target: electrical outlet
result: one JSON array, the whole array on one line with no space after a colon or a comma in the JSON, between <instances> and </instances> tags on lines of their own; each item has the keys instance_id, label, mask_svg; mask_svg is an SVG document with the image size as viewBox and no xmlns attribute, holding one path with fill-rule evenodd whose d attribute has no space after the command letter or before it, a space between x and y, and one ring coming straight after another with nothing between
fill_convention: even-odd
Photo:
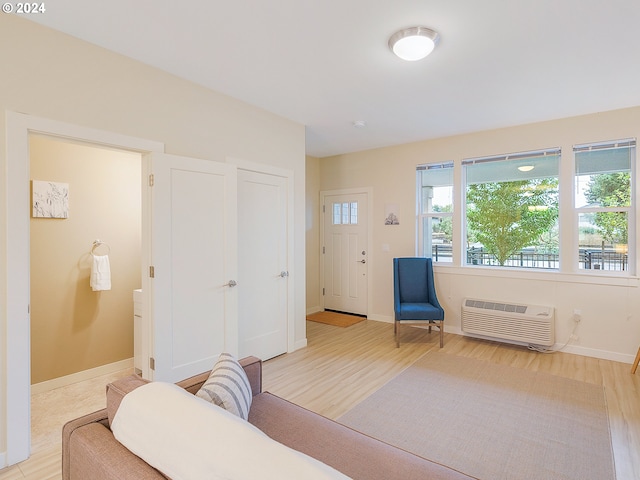
<instances>
[{"instance_id":1,"label":"electrical outlet","mask_svg":"<svg viewBox=\"0 0 640 480\"><path fill-rule=\"evenodd\" d=\"M573 318L574 322L579 323L581 320L581 310L577 309L574 309L573 314Z\"/></svg>"}]
</instances>

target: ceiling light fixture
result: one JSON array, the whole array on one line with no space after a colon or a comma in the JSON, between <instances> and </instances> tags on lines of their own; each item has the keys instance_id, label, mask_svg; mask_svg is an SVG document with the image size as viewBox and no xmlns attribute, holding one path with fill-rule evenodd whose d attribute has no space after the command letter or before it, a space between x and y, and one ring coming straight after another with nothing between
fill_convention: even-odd
<instances>
[{"instance_id":1,"label":"ceiling light fixture","mask_svg":"<svg viewBox=\"0 0 640 480\"><path fill-rule=\"evenodd\" d=\"M519 170L523 172L528 172L534 169L535 167L532 165L522 165L524 166L519 166L518 169Z\"/></svg>"},{"instance_id":2,"label":"ceiling light fixture","mask_svg":"<svg viewBox=\"0 0 640 480\"><path fill-rule=\"evenodd\" d=\"M431 53L439 41L440 37L437 32L421 25L400 30L392 35L389 40L389 48L400 58L407 61L415 61L424 58Z\"/></svg>"},{"instance_id":3,"label":"ceiling light fixture","mask_svg":"<svg viewBox=\"0 0 640 480\"><path fill-rule=\"evenodd\" d=\"M355 120L357 121L353 121L352 125L356 128L363 128L366 126L366 122L362 120Z\"/></svg>"}]
</instances>

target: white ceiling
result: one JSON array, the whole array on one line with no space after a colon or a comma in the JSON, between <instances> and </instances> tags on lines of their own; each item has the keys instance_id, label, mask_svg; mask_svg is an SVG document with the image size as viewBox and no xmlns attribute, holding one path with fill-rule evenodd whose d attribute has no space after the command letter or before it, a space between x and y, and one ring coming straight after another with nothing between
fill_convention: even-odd
<instances>
[{"instance_id":1,"label":"white ceiling","mask_svg":"<svg viewBox=\"0 0 640 480\"><path fill-rule=\"evenodd\" d=\"M58 0L46 3L47 13L29 15L30 19L221 92L305 125L307 154L320 157L462 133L640 105L640 0L293 0L112 0L106 1ZM419 62L405 62L395 57L386 46L389 36L402 27L424 25L440 32L441 43L429 57ZM366 128L353 128L355 120L365 120Z\"/></svg>"}]
</instances>

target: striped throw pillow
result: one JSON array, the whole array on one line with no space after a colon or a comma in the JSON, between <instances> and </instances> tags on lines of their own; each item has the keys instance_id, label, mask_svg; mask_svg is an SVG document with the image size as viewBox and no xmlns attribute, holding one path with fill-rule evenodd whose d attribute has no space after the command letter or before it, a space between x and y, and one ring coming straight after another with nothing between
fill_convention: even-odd
<instances>
[{"instance_id":1,"label":"striped throw pillow","mask_svg":"<svg viewBox=\"0 0 640 480\"><path fill-rule=\"evenodd\" d=\"M252 400L252 390L247 376L244 370L234 356L228 353L222 353L216 362L207 380L195 395L216 405L221 407L247 421Z\"/></svg>"}]
</instances>

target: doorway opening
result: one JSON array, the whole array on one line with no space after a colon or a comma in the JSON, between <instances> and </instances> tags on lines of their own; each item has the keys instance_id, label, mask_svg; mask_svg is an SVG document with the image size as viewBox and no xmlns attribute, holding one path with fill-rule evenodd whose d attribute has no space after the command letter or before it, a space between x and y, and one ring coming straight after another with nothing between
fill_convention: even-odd
<instances>
[{"instance_id":1,"label":"doorway opening","mask_svg":"<svg viewBox=\"0 0 640 480\"><path fill-rule=\"evenodd\" d=\"M12 234L7 237L6 250L7 254L6 355L6 405L4 423L6 435L6 454L3 463L7 466L20 462L28 458L31 450L30 392L31 388L30 347L31 340L30 315L30 219L26 213L31 211L29 136L33 134L42 134L67 140L87 143L126 151L142 153L164 151L164 144L156 142L13 112L7 112L6 117L7 158L12 160L7 162L6 189L9 208L6 215L6 229ZM148 254L148 247L143 241L141 247L141 258ZM141 216L146 215L144 198Z\"/></svg>"},{"instance_id":2,"label":"doorway opening","mask_svg":"<svg viewBox=\"0 0 640 480\"><path fill-rule=\"evenodd\" d=\"M30 175L32 186L32 208L30 217L30 298L31 392L33 396L98 376L132 368L134 326L133 291L141 286L141 157L139 153L119 150L32 133L29 137ZM32 402L32 448L46 443L37 413ZM105 281L91 286L90 280L93 263L99 260L108 264Z\"/></svg>"}]
</instances>

